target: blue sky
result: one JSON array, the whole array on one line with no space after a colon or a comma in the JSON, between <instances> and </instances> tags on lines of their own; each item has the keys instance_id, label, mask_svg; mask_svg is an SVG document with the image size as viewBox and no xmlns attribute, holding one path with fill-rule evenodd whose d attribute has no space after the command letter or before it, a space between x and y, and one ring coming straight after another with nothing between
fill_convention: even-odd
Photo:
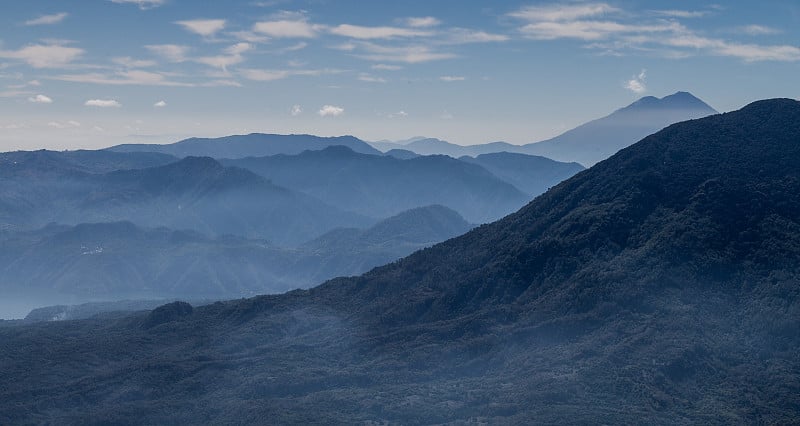
<instances>
[{"instance_id":1,"label":"blue sky","mask_svg":"<svg viewBox=\"0 0 800 426\"><path fill-rule=\"evenodd\" d=\"M424 134L464 145L502 140L514 143L536 142L606 114L645 95L663 96L687 89L721 111L734 110L756 99L800 96L800 2L793 0L735 1L704 3L693 1L436 1L290 0L256 1L136 0L4 0L0 20L0 150L93 148L132 142L171 142L190 136L214 136L252 132L350 134L369 140L401 139Z\"/></svg>"}]
</instances>

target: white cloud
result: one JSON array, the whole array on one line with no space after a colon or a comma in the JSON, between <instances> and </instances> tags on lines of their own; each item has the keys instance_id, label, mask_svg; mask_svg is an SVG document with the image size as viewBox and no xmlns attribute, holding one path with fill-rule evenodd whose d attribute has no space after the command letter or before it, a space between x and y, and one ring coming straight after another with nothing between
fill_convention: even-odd
<instances>
[{"instance_id":1,"label":"white cloud","mask_svg":"<svg viewBox=\"0 0 800 426\"><path fill-rule=\"evenodd\" d=\"M53 103L53 100L49 97L45 95L39 94L32 97L28 98L28 101L32 103L48 104Z\"/></svg>"},{"instance_id":2,"label":"white cloud","mask_svg":"<svg viewBox=\"0 0 800 426\"><path fill-rule=\"evenodd\" d=\"M633 25L610 21L593 21L570 21L536 22L525 25L519 30L524 34L532 39L549 40L564 38L571 38L590 41L605 39L616 35L627 34L666 33L680 31L684 29L682 25L672 22L647 25Z\"/></svg>"},{"instance_id":3,"label":"white cloud","mask_svg":"<svg viewBox=\"0 0 800 426\"><path fill-rule=\"evenodd\" d=\"M435 51L430 46L424 45L400 46L384 46L368 42L360 42L359 46L364 52L355 56L368 60L378 62L396 62L413 64L454 58L456 54Z\"/></svg>"},{"instance_id":4,"label":"white cloud","mask_svg":"<svg viewBox=\"0 0 800 426\"><path fill-rule=\"evenodd\" d=\"M317 34L317 28L313 25L304 20L277 20L275 21L257 22L253 27L253 31L259 33L275 38L314 38Z\"/></svg>"},{"instance_id":5,"label":"white cloud","mask_svg":"<svg viewBox=\"0 0 800 426\"><path fill-rule=\"evenodd\" d=\"M204 37L211 37L226 27L226 20L222 19L202 19L200 20L192 20L176 21L175 23L183 27L188 31L195 33Z\"/></svg>"},{"instance_id":6,"label":"white cloud","mask_svg":"<svg viewBox=\"0 0 800 426\"><path fill-rule=\"evenodd\" d=\"M340 116L345 113L342 107L330 105L324 105L317 113L322 117L336 117Z\"/></svg>"},{"instance_id":7,"label":"white cloud","mask_svg":"<svg viewBox=\"0 0 800 426\"><path fill-rule=\"evenodd\" d=\"M408 116L409 114L406 112L402 110L395 113L391 113L387 115L387 118L404 118Z\"/></svg>"},{"instance_id":8,"label":"white cloud","mask_svg":"<svg viewBox=\"0 0 800 426\"><path fill-rule=\"evenodd\" d=\"M371 66L372 69L377 70L383 70L394 71L402 69L402 66L383 64L375 64Z\"/></svg>"},{"instance_id":9,"label":"white cloud","mask_svg":"<svg viewBox=\"0 0 800 426\"><path fill-rule=\"evenodd\" d=\"M166 3L166 0L110 0L111 2L119 4L133 4L137 5L140 9L144 10L153 8L161 6Z\"/></svg>"},{"instance_id":10,"label":"white cloud","mask_svg":"<svg viewBox=\"0 0 800 426\"><path fill-rule=\"evenodd\" d=\"M419 28L423 28L434 27L440 25L441 21L437 18L428 16L429 17L411 17L404 20L405 25L412 27Z\"/></svg>"},{"instance_id":11,"label":"white cloud","mask_svg":"<svg viewBox=\"0 0 800 426\"><path fill-rule=\"evenodd\" d=\"M625 88L637 94L641 94L647 91L645 83L646 77L646 71L644 68L638 75L634 76L624 84Z\"/></svg>"},{"instance_id":12,"label":"white cloud","mask_svg":"<svg viewBox=\"0 0 800 426\"><path fill-rule=\"evenodd\" d=\"M269 41L268 37L256 34L250 31L239 31L235 32L228 33L237 39L251 43L265 43Z\"/></svg>"},{"instance_id":13,"label":"white cloud","mask_svg":"<svg viewBox=\"0 0 800 426\"><path fill-rule=\"evenodd\" d=\"M258 81L270 81L279 80L287 78L291 75L291 72L287 70L272 70L250 69L244 69L240 71L242 76L249 80Z\"/></svg>"},{"instance_id":14,"label":"white cloud","mask_svg":"<svg viewBox=\"0 0 800 426\"><path fill-rule=\"evenodd\" d=\"M81 123L73 120L68 120L70 121L62 122L54 121L46 123L48 127L50 127L58 129L62 129L73 128L81 127Z\"/></svg>"},{"instance_id":15,"label":"white cloud","mask_svg":"<svg viewBox=\"0 0 800 426\"><path fill-rule=\"evenodd\" d=\"M303 111L301 106L299 105L293 105L290 111L290 114L293 116L299 116Z\"/></svg>"},{"instance_id":16,"label":"white cloud","mask_svg":"<svg viewBox=\"0 0 800 426\"><path fill-rule=\"evenodd\" d=\"M769 27L758 25L748 25L746 26L738 27L737 31L745 34L754 36L763 35L770 35L782 33L777 29Z\"/></svg>"},{"instance_id":17,"label":"white cloud","mask_svg":"<svg viewBox=\"0 0 800 426\"><path fill-rule=\"evenodd\" d=\"M619 11L620 10L605 3L588 3L586 4L558 4L543 6L528 6L510 14L513 17L529 21L535 21L539 22L546 21L569 21L586 18L591 18Z\"/></svg>"},{"instance_id":18,"label":"white cloud","mask_svg":"<svg viewBox=\"0 0 800 426\"><path fill-rule=\"evenodd\" d=\"M583 47L601 50L604 55L622 56L625 50L651 52L666 58L682 58L699 54L737 58L747 62L766 61L800 61L800 47L792 45L766 45L746 43L702 36L676 21L660 19L649 22L634 14L617 9L605 3L578 3L557 5L526 7L508 15L525 21L518 30L529 38L539 40L573 39L593 42ZM707 12L698 12L675 10L649 12L677 18L695 18ZM772 33L772 29L765 27L741 27L738 32L753 35ZM605 15L614 15L614 19L597 19Z\"/></svg>"},{"instance_id":19,"label":"white cloud","mask_svg":"<svg viewBox=\"0 0 800 426\"><path fill-rule=\"evenodd\" d=\"M710 13L707 11L697 11L675 10L657 10L653 12L658 15L663 16L677 18L697 18L704 17Z\"/></svg>"},{"instance_id":20,"label":"white cloud","mask_svg":"<svg viewBox=\"0 0 800 426\"><path fill-rule=\"evenodd\" d=\"M424 37L434 35L429 31L385 26L377 27L369 27L345 24L343 24L330 29L331 34L358 39L385 39L401 37Z\"/></svg>"},{"instance_id":21,"label":"white cloud","mask_svg":"<svg viewBox=\"0 0 800 426\"><path fill-rule=\"evenodd\" d=\"M34 19L26 21L25 24L26 26L45 25L50 25L54 24L59 23L65 19L69 14L65 12L58 13L49 15L44 15Z\"/></svg>"},{"instance_id":22,"label":"white cloud","mask_svg":"<svg viewBox=\"0 0 800 426\"><path fill-rule=\"evenodd\" d=\"M74 74L68 74L55 76L51 78L56 80L83 83L107 85L129 85L189 87L193 84L171 81L164 74L139 70L129 70L118 72L113 75L109 75L98 73Z\"/></svg>"},{"instance_id":23,"label":"white cloud","mask_svg":"<svg viewBox=\"0 0 800 426\"><path fill-rule=\"evenodd\" d=\"M237 64L244 61L244 57L242 54L253 48L249 43L241 42L226 48L223 55L201 57L193 59L193 61L210 66L220 68L226 71L228 66Z\"/></svg>"},{"instance_id":24,"label":"white cloud","mask_svg":"<svg viewBox=\"0 0 800 426\"><path fill-rule=\"evenodd\" d=\"M161 45L146 45L145 48L155 54L175 63L183 62L187 60L187 55L190 49L186 46L171 44L163 44Z\"/></svg>"},{"instance_id":25,"label":"white cloud","mask_svg":"<svg viewBox=\"0 0 800 426\"><path fill-rule=\"evenodd\" d=\"M79 57L84 53L83 49L65 46L57 44L37 44L24 47L18 50L6 51L0 50L0 58L13 59L21 60L27 63L34 68L58 68L69 64Z\"/></svg>"},{"instance_id":26,"label":"white cloud","mask_svg":"<svg viewBox=\"0 0 800 426\"><path fill-rule=\"evenodd\" d=\"M452 82L465 81L467 77L459 76L442 76L439 78L441 81L448 82Z\"/></svg>"},{"instance_id":27,"label":"white cloud","mask_svg":"<svg viewBox=\"0 0 800 426\"><path fill-rule=\"evenodd\" d=\"M112 62L118 65L128 68L141 68L152 67L158 64L154 61L150 60L140 60L134 59L130 57L112 57Z\"/></svg>"},{"instance_id":28,"label":"white cloud","mask_svg":"<svg viewBox=\"0 0 800 426\"><path fill-rule=\"evenodd\" d=\"M167 106L167 103L163 100L156 102L153 106L156 108L163 108Z\"/></svg>"},{"instance_id":29,"label":"white cloud","mask_svg":"<svg viewBox=\"0 0 800 426\"><path fill-rule=\"evenodd\" d=\"M459 28L456 28L449 31L443 41L450 44L484 43L495 42L502 42L507 41L511 38L505 35L488 33L483 31L478 31Z\"/></svg>"},{"instance_id":30,"label":"white cloud","mask_svg":"<svg viewBox=\"0 0 800 426\"><path fill-rule=\"evenodd\" d=\"M359 75L358 80L366 82L375 83L386 83L385 79L380 77L376 77L365 73L363 73Z\"/></svg>"},{"instance_id":31,"label":"white cloud","mask_svg":"<svg viewBox=\"0 0 800 426\"><path fill-rule=\"evenodd\" d=\"M294 76L317 76L325 74L333 74L341 72L341 71L333 69L302 69L280 70L250 69L242 69L238 72L245 78L249 80L265 82L279 80Z\"/></svg>"},{"instance_id":32,"label":"white cloud","mask_svg":"<svg viewBox=\"0 0 800 426\"><path fill-rule=\"evenodd\" d=\"M103 108L118 108L122 106L118 101L111 99L106 100L100 99L92 99L86 101L84 105L87 106Z\"/></svg>"}]
</instances>

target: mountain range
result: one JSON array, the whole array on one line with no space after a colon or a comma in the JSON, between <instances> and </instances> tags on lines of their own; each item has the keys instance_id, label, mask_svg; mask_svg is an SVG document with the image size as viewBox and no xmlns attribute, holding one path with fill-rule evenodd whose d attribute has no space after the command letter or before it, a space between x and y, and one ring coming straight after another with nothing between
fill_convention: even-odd
<instances>
[{"instance_id":1,"label":"mountain range","mask_svg":"<svg viewBox=\"0 0 800 426\"><path fill-rule=\"evenodd\" d=\"M368 154L377 154L381 153L365 142L352 136L322 137L311 135L283 135L254 133L247 135L236 135L217 138L191 138L171 144L130 144L114 146L106 149L113 152L152 152L168 154L180 158L192 156L233 159L248 157L257 157L281 154L297 154L309 150L318 150L331 146L345 146L356 152Z\"/></svg>"},{"instance_id":2,"label":"mountain range","mask_svg":"<svg viewBox=\"0 0 800 426\"><path fill-rule=\"evenodd\" d=\"M142 226L193 230L211 235L231 234L249 238L259 238L286 245L301 243L338 227L367 226L376 220L340 210L308 195L277 186L248 170L225 167L212 158L191 157L161 166L104 173L88 173L65 162L59 162L60 157L48 152L26 153L26 162L19 158L12 168L4 168L5 177L0 181L0 223L4 229L37 229L52 222L70 225L101 222L130 221Z\"/></svg>"},{"instance_id":3,"label":"mountain range","mask_svg":"<svg viewBox=\"0 0 800 426\"><path fill-rule=\"evenodd\" d=\"M779 99L753 103L738 111L672 125L559 184L512 215L357 277L335 279L313 289L196 307L178 301L131 317L0 328L0 420L6 423L129 423L257 423L449 423L791 423L800 416L798 267L800 255L800 101Z\"/></svg>"},{"instance_id":4,"label":"mountain range","mask_svg":"<svg viewBox=\"0 0 800 426\"><path fill-rule=\"evenodd\" d=\"M474 157L484 154L502 152L521 153L544 157L565 162L576 162L586 166L590 166L609 157L618 151L671 124L682 121L699 118L719 113L704 102L688 92L679 92L659 99L652 96L644 97L625 107L617 110L607 116L584 124L553 138L544 141L522 145L514 145L502 142L463 146L432 138L415 138L397 143L384 141L373 143L373 146L383 151L401 149L424 155L443 154L456 158L466 156Z\"/></svg>"},{"instance_id":5,"label":"mountain range","mask_svg":"<svg viewBox=\"0 0 800 426\"><path fill-rule=\"evenodd\" d=\"M357 153L345 147L336 146L317 151L307 151L297 155L280 155L229 160L222 160L222 164L250 170L278 185L294 189L315 197L331 205L371 217L387 217L412 208L433 204L441 204L456 211L471 223L483 223L495 220L516 210L530 200L532 194L527 194L478 165L443 156L423 156L402 160L392 157ZM541 175L533 177L539 186L549 186L561 181L553 179L571 172L576 168L553 162L538 164Z\"/></svg>"},{"instance_id":6,"label":"mountain range","mask_svg":"<svg viewBox=\"0 0 800 426\"><path fill-rule=\"evenodd\" d=\"M177 231L167 228L145 229L130 222L92 223L74 226L51 225L35 231L0 234L0 286L7 299L29 300L58 298L76 302L176 298L197 299L229 299L260 294L280 293L297 288L306 288L335 277L355 275L396 260L417 250L467 232L472 226L454 211L441 206L427 206L407 211L364 229L348 228L336 229L294 248L284 248L264 241L231 236L212 238L193 231Z\"/></svg>"}]
</instances>

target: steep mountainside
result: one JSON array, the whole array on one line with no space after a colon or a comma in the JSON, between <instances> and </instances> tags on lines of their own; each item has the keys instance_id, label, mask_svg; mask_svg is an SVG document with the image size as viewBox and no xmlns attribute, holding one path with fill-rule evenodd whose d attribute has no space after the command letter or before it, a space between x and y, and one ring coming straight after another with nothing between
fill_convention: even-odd
<instances>
[{"instance_id":1,"label":"steep mountainside","mask_svg":"<svg viewBox=\"0 0 800 426\"><path fill-rule=\"evenodd\" d=\"M309 194L337 207L373 217L387 217L409 209L434 204L441 204L456 211L473 224L495 220L516 210L530 200L530 196L477 165L467 163L445 156L428 156L402 160L391 157L356 153L345 147L330 147L320 151L310 151L294 156L280 155L276 156L222 161L227 165L248 169L279 185Z\"/></svg>"},{"instance_id":2,"label":"steep mountainside","mask_svg":"<svg viewBox=\"0 0 800 426\"><path fill-rule=\"evenodd\" d=\"M793 423L800 415L800 158L800 101L781 99L753 103L742 110L670 126L548 191L515 214L356 278L337 279L311 290L192 308L178 303L114 322L96 320L26 327L0 327L0 420L7 422L257 422L267 418L276 423L589 423L722 424Z\"/></svg>"},{"instance_id":3,"label":"steep mountainside","mask_svg":"<svg viewBox=\"0 0 800 426\"><path fill-rule=\"evenodd\" d=\"M238 135L215 138L191 138L172 144L163 145L151 144L131 144L114 146L106 150L118 152L155 152L167 154L182 158L188 156L205 156L219 159L224 158L234 159L238 158L266 156L280 154L298 154L307 150L320 150L330 146L346 146L356 152L371 154L377 154L381 153L365 142L352 136L328 137L322 137L310 135L284 135L255 133L247 135Z\"/></svg>"}]
</instances>

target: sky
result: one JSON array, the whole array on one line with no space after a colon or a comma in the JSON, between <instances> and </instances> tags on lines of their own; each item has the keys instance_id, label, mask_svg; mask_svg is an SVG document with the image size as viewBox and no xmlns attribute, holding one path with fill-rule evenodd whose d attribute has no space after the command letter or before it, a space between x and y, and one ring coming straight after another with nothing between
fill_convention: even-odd
<instances>
[{"instance_id":1,"label":"sky","mask_svg":"<svg viewBox=\"0 0 800 426\"><path fill-rule=\"evenodd\" d=\"M306 133L327 136L351 134L366 140L398 140L423 135L465 145L497 141L520 144L540 141L625 106L643 96L662 97L678 91L689 91L720 111L735 110L755 100L778 97L800 98L800 0L724 1L564 1L372 0L225 0L2 0L0 19L0 151L97 148L123 143L169 143L193 136L209 137L250 133Z\"/></svg>"}]
</instances>

